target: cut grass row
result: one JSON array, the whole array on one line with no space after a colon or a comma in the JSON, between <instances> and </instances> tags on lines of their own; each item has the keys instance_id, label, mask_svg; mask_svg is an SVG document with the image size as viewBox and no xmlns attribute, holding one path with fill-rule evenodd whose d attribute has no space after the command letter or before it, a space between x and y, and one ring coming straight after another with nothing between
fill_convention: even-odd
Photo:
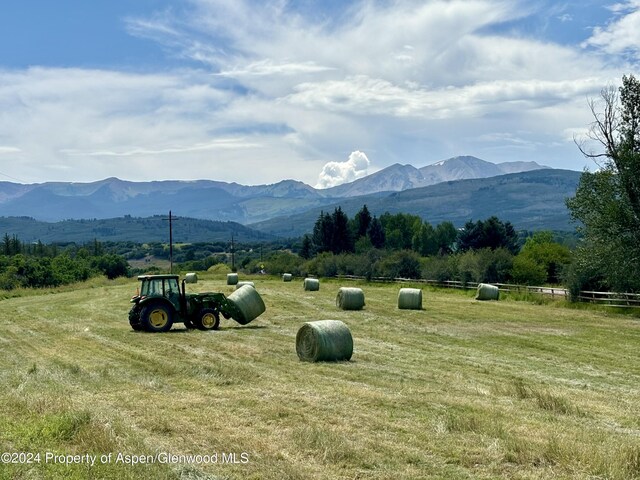
<instances>
[{"instance_id":1,"label":"cut grass row","mask_svg":"<svg viewBox=\"0 0 640 480\"><path fill-rule=\"evenodd\" d=\"M1 382L0 445L3 451L92 455L218 454L218 462L133 465L112 462L91 466L54 464L0 465L1 478L249 478L259 479L422 478L595 478L640 479L640 416L635 412L640 401L639 325L637 318L599 311L567 309L555 303L543 305L520 301L475 302L472 293L425 289L422 312L396 309L398 284L359 284L367 297L364 311L340 311L334 306L339 281L323 281L319 292L303 292L301 282L283 283L280 279L252 277L268 311L245 328L225 319L219 332L186 331L178 326L164 335L133 332L127 323L128 300L136 289L135 281L96 282L48 293L19 296L0 301L0 338ZM294 335L304 321L334 319L345 321L354 336L354 354L351 362L307 364L297 360ZM205 277L193 290L232 292L221 277Z\"/></svg>"}]
</instances>

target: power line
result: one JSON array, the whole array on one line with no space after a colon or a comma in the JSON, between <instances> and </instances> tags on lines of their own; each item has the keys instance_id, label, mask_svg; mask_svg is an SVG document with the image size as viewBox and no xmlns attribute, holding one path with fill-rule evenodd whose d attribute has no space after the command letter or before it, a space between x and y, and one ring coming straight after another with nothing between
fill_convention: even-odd
<instances>
[{"instance_id":1,"label":"power line","mask_svg":"<svg viewBox=\"0 0 640 480\"><path fill-rule=\"evenodd\" d=\"M22 180L11 176L2 172L0 172L0 176L2 176L18 182L21 183L28 183Z\"/></svg>"}]
</instances>

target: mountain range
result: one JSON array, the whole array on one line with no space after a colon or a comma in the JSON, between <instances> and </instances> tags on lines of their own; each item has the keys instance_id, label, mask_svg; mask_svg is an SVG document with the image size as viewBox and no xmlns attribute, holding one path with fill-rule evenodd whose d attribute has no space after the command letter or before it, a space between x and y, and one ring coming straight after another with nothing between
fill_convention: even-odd
<instances>
[{"instance_id":1,"label":"mountain range","mask_svg":"<svg viewBox=\"0 0 640 480\"><path fill-rule=\"evenodd\" d=\"M496 164L470 156L460 156L441 161L421 168L417 168L411 165L394 164L384 169L357 180L324 190L325 195L332 197L349 197L372 194L377 192L400 191L429 186L444 182L469 179L485 178L507 174L550 168L533 162L508 162Z\"/></svg>"},{"instance_id":2,"label":"mountain range","mask_svg":"<svg viewBox=\"0 0 640 480\"><path fill-rule=\"evenodd\" d=\"M321 210L329 211L339 205L348 212L359 209L365 202L374 214L398 211L418 214L429 221L450 220L457 224L472 218L479 219L491 214L512 222L519 228L571 228L562 196L573 196L580 173L550 169L534 162L513 162L495 164L470 156L453 158L420 168L409 165L395 164L358 180L327 189L317 189L296 180L284 180L275 184L251 186L209 180L133 182L112 178L90 183L52 182L37 184L21 184L0 181L0 217L30 217L38 221L53 222L76 219L107 219L127 216L148 217L167 214L170 210L177 216L226 222L235 222L255 228L266 234L293 236L307 232ZM560 182L555 189L542 186ZM292 221L300 228L289 229ZM503 202L507 198L512 199L508 205ZM512 220L504 215L515 215ZM504 189L514 189L507 194Z\"/></svg>"}]
</instances>

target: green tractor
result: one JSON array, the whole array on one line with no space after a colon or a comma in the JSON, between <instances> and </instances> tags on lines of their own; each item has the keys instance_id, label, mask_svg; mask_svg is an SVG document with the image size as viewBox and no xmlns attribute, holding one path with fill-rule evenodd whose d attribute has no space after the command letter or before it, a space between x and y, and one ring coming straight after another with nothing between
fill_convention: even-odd
<instances>
[{"instance_id":1,"label":"green tractor","mask_svg":"<svg viewBox=\"0 0 640 480\"><path fill-rule=\"evenodd\" d=\"M264 304L259 296L252 287L246 287L251 289L252 300L255 305L257 299L261 309L250 312L251 318L242 310L242 303L234 302L232 296L227 297L222 293L209 292L205 293L189 294L185 292L185 283L197 283L197 275L189 272L182 281L180 289L178 275L142 275L137 278L141 283L138 293L131 299L132 307L129 313L129 322L133 330L155 332L166 332L176 323L183 323L188 329L215 330L219 328L221 314L226 318L232 318L244 325L264 311Z\"/></svg>"}]
</instances>

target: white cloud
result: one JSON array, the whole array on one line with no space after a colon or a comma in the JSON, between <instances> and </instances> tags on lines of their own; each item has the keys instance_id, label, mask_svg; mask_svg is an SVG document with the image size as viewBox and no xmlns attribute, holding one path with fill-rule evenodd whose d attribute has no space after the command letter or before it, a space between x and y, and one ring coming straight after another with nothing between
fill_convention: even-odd
<instances>
[{"instance_id":1,"label":"white cloud","mask_svg":"<svg viewBox=\"0 0 640 480\"><path fill-rule=\"evenodd\" d=\"M583 43L583 47L592 46L608 54L619 55L627 53L634 55L637 59L640 52L640 0L631 0L626 2L611 5L609 9L616 14L613 20L608 23L605 27L595 27L592 35L587 41Z\"/></svg>"},{"instance_id":2,"label":"white cloud","mask_svg":"<svg viewBox=\"0 0 640 480\"><path fill-rule=\"evenodd\" d=\"M17 153L21 152L21 149L17 147L9 146L1 146L0 144L0 154L10 154Z\"/></svg>"},{"instance_id":3,"label":"white cloud","mask_svg":"<svg viewBox=\"0 0 640 480\"><path fill-rule=\"evenodd\" d=\"M203 144L201 143L192 145L170 146L160 149L155 149L138 147L130 150L118 151L80 151L65 149L59 151L61 153L73 156L79 156L132 157L154 155L160 155L180 153L195 152L223 149L254 148L260 147L260 144L254 143L249 143L240 138L233 138L229 139L219 139L215 141Z\"/></svg>"},{"instance_id":4,"label":"white cloud","mask_svg":"<svg viewBox=\"0 0 640 480\"><path fill-rule=\"evenodd\" d=\"M357 150L350 154L348 160L341 162L328 162L323 168L318 178L316 188L327 188L350 182L362 177L366 176L370 162L365 153Z\"/></svg>"},{"instance_id":5,"label":"white cloud","mask_svg":"<svg viewBox=\"0 0 640 480\"><path fill-rule=\"evenodd\" d=\"M520 108L539 108L554 104L559 104L578 95L585 95L598 91L604 83L602 78L587 78L569 81L545 81L533 80L497 81L480 83L459 87L447 87L435 90L410 86L398 86L384 80L368 78L362 75L334 81L315 83L305 83L296 87L297 92L286 98L289 102L310 109L325 109L339 112L364 115L384 115L402 117L421 117L433 119L457 117L461 115L476 116L514 109L514 103Z\"/></svg>"},{"instance_id":6,"label":"white cloud","mask_svg":"<svg viewBox=\"0 0 640 480\"><path fill-rule=\"evenodd\" d=\"M288 75L294 75L310 73L310 74L332 70L332 68L316 65L313 61L297 63L280 63L276 64L269 60L262 60L245 66L241 68L237 68L221 72L217 75L237 78L241 77L250 76Z\"/></svg>"}]
</instances>

